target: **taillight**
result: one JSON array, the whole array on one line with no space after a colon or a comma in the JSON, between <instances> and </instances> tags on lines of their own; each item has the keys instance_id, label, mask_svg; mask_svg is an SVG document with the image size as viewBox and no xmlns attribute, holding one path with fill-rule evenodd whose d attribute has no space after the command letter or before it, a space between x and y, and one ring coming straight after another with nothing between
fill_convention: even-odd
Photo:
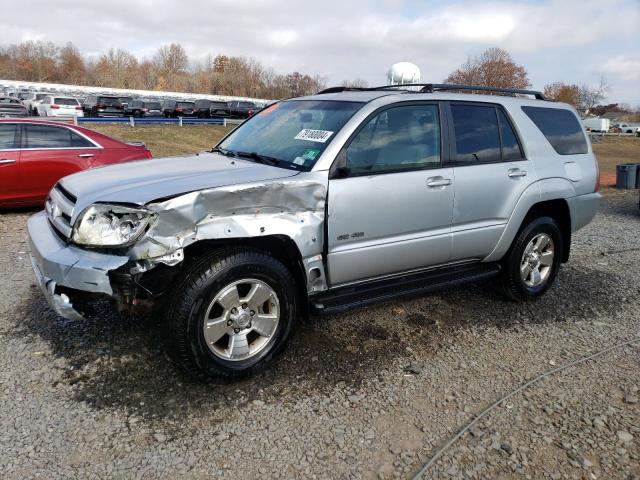
<instances>
[{"instance_id":1,"label":"taillight","mask_svg":"<svg viewBox=\"0 0 640 480\"><path fill-rule=\"evenodd\" d=\"M52 104L50 108L53 109L58 109L61 107L58 105Z\"/></svg>"},{"instance_id":2,"label":"taillight","mask_svg":"<svg viewBox=\"0 0 640 480\"><path fill-rule=\"evenodd\" d=\"M96 108L104 108L107 107L103 104L98 104L97 103Z\"/></svg>"},{"instance_id":3,"label":"taillight","mask_svg":"<svg viewBox=\"0 0 640 480\"><path fill-rule=\"evenodd\" d=\"M75 109L78 110L82 110L82 107L80 106L76 106Z\"/></svg>"},{"instance_id":4,"label":"taillight","mask_svg":"<svg viewBox=\"0 0 640 480\"><path fill-rule=\"evenodd\" d=\"M152 153L150 150L146 149L146 158L151 159L153 158Z\"/></svg>"},{"instance_id":5,"label":"taillight","mask_svg":"<svg viewBox=\"0 0 640 480\"><path fill-rule=\"evenodd\" d=\"M254 110L248 110L248 115L251 116L252 116L254 112L252 111Z\"/></svg>"},{"instance_id":6,"label":"taillight","mask_svg":"<svg viewBox=\"0 0 640 480\"><path fill-rule=\"evenodd\" d=\"M182 111L182 108L176 108L175 111L180 112Z\"/></svg>"}]
</instances>

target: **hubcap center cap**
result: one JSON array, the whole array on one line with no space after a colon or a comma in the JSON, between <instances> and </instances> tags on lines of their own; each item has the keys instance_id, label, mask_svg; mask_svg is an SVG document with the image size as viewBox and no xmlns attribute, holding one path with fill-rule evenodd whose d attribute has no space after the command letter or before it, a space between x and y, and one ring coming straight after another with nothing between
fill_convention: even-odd
<instances>
[{"instance_id":1,"label":"hubcap center cap","mask_svg":"<svg viewBox=\"0 0 640 480\"><path fill-rule=\"evenodd\" d=\"M240 309L238 315L232 315L231 318L236 328L247 328L251 321L251 316L248 310Z\"/></svg>"}]
</instances>

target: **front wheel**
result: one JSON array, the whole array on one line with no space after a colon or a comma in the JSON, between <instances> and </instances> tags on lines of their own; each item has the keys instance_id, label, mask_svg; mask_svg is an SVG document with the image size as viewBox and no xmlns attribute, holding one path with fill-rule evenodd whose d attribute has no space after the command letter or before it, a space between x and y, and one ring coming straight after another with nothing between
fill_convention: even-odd
<instances>
[{"instance_id":1,"label":"front wheel","mask_svg":"<svg viewBox=\"0 0 640 480\"><path fill-rule=\"evenodd\" d=\"M220 250L207 255L192 265L183 275L172 294L166 318L173 353L180 366L196 377L228 382L248 376L263 368L285 344L296 318L297 306L296 288L292 276L286 267L277 260L259 251L247 250Z\"/></svg>"},{"instance_id":2,"label":"front wheel","mask_svg":"<svg viewBox=\"0 0 640 480\"><path fill-rule=\"evenodd\" d=\"M552 217L541 217L531 221L520 231L503 261L502 283L505 294L510 298L517 301L533 300L543 295L551 286L558 272L564 248L562 235L559 226Z\"/></svg>"}]
</instances>

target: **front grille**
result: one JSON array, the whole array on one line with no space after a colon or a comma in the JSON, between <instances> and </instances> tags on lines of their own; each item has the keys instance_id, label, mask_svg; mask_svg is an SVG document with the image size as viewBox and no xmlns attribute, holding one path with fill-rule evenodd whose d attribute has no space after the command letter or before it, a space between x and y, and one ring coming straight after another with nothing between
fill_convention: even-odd
<instances>
[{"instance_id":1,"label":"front grille","mask_svg":"<svg viewBox=\"0 0 640 480\"><path fill-rule=\"evenodd\" d=\"M45 203L45 209L50 222L60 236L66 239L70 239L72 228L71 219L77 198L65 189L60 184L56 184L51 191Z\"/></svg>"}]
</instances>

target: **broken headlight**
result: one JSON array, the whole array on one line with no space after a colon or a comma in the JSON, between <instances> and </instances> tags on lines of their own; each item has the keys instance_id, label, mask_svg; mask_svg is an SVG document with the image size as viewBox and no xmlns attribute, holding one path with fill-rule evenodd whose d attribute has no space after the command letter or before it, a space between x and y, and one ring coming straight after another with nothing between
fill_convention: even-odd
<instances>
[{"instance_id":1,"label":"broken headlight","mask_svg":"<svg viewBox=\"0 0 640 480\"><path fill-rule=\"evenodd\" d=\"M141 208L134 208L116 205L94 204L85 210L76 222L73 230L72 239L77 244L89 246L112 247L124 246L135 242L145 230L150 221L152 216L151 212Z\"/></svg>"}]
</instances>

